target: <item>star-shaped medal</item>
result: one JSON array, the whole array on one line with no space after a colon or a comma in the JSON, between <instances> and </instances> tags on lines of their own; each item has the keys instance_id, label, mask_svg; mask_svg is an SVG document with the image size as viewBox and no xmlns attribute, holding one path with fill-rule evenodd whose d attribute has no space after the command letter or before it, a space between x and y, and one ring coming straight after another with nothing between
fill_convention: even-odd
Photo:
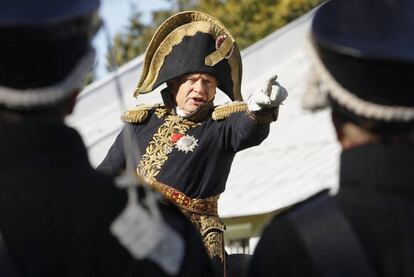
<instances>
[{"instance_id":1,"label":"star-shaped medal","mask_svg":"<svg viewBox=\"0 0 414 277\"><path fill-rule=\"evenodd\" d=\"M194 136L188 135L183 135L178 133L174 133L171 137L171 140L176 148L180 151L182 151L186 153L191 152L193 152L196 146L197 147L198 145L198 138L197 140Z\"/></svg>"}]
</instances>

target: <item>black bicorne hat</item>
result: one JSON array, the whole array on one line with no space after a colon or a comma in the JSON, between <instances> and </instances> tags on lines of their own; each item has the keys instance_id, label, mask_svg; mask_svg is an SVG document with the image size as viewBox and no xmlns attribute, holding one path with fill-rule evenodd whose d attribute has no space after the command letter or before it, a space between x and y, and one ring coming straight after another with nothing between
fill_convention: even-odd
<instances>
[{"instance_id":1,"label":"black bicorne hat","mask_svg":"<svg viewBox=\"0 0 414 277\"><path fill-rule=\"evenodd\" d=\"M0 104L9 108L26 109L31 109L55 104L66 98L81 86L85 75L90 69L95 57L95 53L91 45L91 41L99 26L100 22L97 12L99 5L99 0L40 0L36 1L26 0L5 0L0 2Z\"/></svg>"},{"instance_id":2,"label":"black bicorne hat","mask_svg":"<svg viewBox=\"0 0 414 277\"><path fill-rule=\"evenodd\" d=\"M150 92L165 82L183 75L197 72L210 74L214 76L218 79L219 83L218 87L229 96L230 100L242 100L241 91L241 84L242 66L240 54L238 47L234 39L228 30L215 18L205 13L194 11L187 11L176 14L165 21L158 29L154 35L147 49L145 56L144 64L139 82L134 95L136 98L139 94Z\"/></svg>"},{"instance_id":3,"label":"black bicorne hat","mask_svg":"<svg viewBox=\"0 0 414 277\"><path fill-rule=\"evenodd\" d=\"M392 125L398 125L413 126L414 118L414 65L414 0L333 0L327 2L318 9L313 20L310 39L311 43L310 51L316 74L325 87L332 107L355 122L364 124L370 121L383 123L381 128L386 131Z\"/></svg>"}]
</instances>

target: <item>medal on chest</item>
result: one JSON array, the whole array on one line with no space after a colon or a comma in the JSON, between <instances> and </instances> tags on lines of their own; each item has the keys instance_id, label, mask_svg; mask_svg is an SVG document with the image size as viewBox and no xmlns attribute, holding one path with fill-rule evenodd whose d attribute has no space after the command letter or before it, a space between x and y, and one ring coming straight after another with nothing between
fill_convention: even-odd
<instances>
[{"instance_id":1,"label":"medal on chest","mask_svg":"<svg viewBox=\"0 0 414 277\"><path fill-rule=\"evenodd\" d=\"M173 133L171 136L171 140L174 146L177 150L182 151L186 153L191 152L193 152L196 147L198 146L198 139L197 139L193 136L189 135L185 135L178 133Z\"/></svg>"}]
</instances>

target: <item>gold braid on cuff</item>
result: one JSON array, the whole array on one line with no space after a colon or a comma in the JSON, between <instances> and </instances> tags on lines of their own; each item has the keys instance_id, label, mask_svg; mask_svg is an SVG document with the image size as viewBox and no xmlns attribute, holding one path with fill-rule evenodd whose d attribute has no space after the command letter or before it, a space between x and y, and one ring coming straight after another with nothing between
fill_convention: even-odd
<instances>
[{"instance_id":1,"label":"gold braid on cuff","mask_svg":"<svg viewBox=\"0 0 414 277\"><path fill-rule=\"evenodd\" d=\"M277 120L279 111L279 107L275 107L273 108L267 109L263 111L257 112L249 112L249 116L258 124L269 124Z\"/></svg>"}]
</instances>

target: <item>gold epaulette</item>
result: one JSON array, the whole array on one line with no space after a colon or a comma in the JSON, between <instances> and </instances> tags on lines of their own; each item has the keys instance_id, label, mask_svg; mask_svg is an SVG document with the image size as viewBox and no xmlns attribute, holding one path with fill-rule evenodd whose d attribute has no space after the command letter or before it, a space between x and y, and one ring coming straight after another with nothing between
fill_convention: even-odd
<instances>
[{"instance_id":1,"label":"gold epaulette","mask_svg":"<svg viewBox=\"0 0 414 277\"><path fill-rule=\"evenodd\" d=\"M144 121L148 116L150 110L157 108L161 106L161 104L149 105L142 104L137 106L133 109L129 111L124 112L121 117L121 121L128 123L140 123Z\"/></svg>"},{"instance_id":2,"label":"gold epaulette","mask_svg":"<svg viewBox=\"0 0 414 277\"><path fill-rule=\"evenodd\" d=\"M239 101L233 101L235 102L231 102L215 107L215 108L212 114L213 121L214 120L222 120L228 117L230 114L238 112L244 112L248 111L247 103Z\"/></svg>"}]
</instances>

